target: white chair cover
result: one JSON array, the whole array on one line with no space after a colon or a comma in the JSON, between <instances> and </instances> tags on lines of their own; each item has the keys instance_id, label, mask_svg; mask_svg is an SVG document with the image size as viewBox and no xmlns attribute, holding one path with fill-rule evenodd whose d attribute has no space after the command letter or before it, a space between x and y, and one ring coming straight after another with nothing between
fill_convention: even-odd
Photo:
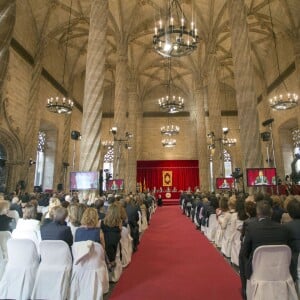
<instances>
[{"instance_id":1,"label":"white chair cover","mask_svg":"<svg viewBox=\"0 0 300 300\"><path fill-rule=\"evenodd\" d=\"M10 238L11 240L11 233L8 231L0 231L0 248L1 248L4 259L8 259L7 242Z\"/></svg>"},{"instance_id":2,"label":"white chair cover","mask_svg":"<svg viewBox=\"0 0 300 300\"><path fill-rule=\"evenodd\" d=\"M15 220L15 225L16 225L20 217L19 218L19 213L15 210L9 210L7 214L7 215ZM13 229L15 229L14 227Z\"/></svg>"},{"instance_id":3,"label":"white chair cover","mask_svg":"<svg viewBox=\"0 0 300 300\"><path fill-rule=\"evenodd\" d=\"M2 251L2 249L0 246L0 281L2 277L4 272L7 261L7 260L4 259L4 255Z\"/></svg>"},{"instance_id":4,"label":"white chair cover","mask_svg":"<svg viewBox=\"0 0 300 300\"><path fill-rule=\"evenodd\" d=\"M139 228L139 233L143 232L142 231L142 215L140 211L138 211L138 221L137 221Z\"/></svg>"},{"instance_id":5,"label":"white chair cover","mask_svg":"<svg viewBox=\"0 0 300 300\"><path fill-rule=\"evenodd\" d=\"M112 282L118 282L119 279L122 273L123 269L123 268L120 256L120 245L119 243L118 247L115 260L116 265L115 266L113 269L113 271L109 273L109 280Z\"/></svg>"},{"instance_id":6,"label":"white chair cover","mask_svg":"<svg viewBox=\"0 0 300 300\"><path fill-rule=\"evenodd\" d=\"M8 255L8 262L6 266L5 271L0 283L0 299L12 299L25 300L30 299L32 291L39 262L39 258L35 244L31 240L21 239L11 239L7 241Z\"/></svg>"},{"instance_id":7,"label":"white chair cover","mask_svg":"<svg viewBox=\"0 0 300 300\"><path fill-rule=\"evenodd\" d=\"M40 231L26 230L22 230L15 229L12 233L12 238L15 239L29 239L33 241L35 243L37 251L39 252L39 245L41 241L41 238Z\"/></svg>"},{"instance_id":8,"label":"white chair cover","mask_svg":"<svg viewBox=\"0 0 300 300\"><path fill-rule=\"evenodd\" d=\"M102 295L109 291L109 277L107 267L105 261L105 254L101 244L93 242L88 252L84 254L85 251L80 250L83 248L86 249L86 244L91 243L91 241L84 241L82 242L75 242L72 247L73 253L73 257L74 261L73 266L70 289L69 300L77 300L98 299L102 299Z\"/></svg>"},{"instance_id":9,"label":"white chair cover","mask_svg":"<svg viewBox=\"0 0 300 300\"><path fill-rule=\"evenodd\" d=\"M216 246L220 248L221 248L222 244L223 237L224 231L222 228L221 224L220 225L219 221L221 222L224 218L224 214L221 214L218 218L217 224L216 228L215 241L214 241Z\"/></svg>"},{"instance_id":10,"label":"white chair cover","mask_svg":"<svg viewBox=\"0 0 300 300\"><path fill-rule=\"evenodd\" d=\"M222 242L221 251L227 258L231 257L231 250L232 240L235 229L237 217L237 213L229 213L231 214L227 215L227 224L224 231L223 236Z\"/></svg>"},{"instance_id":11,"label":"white chair cover","mask_svg":"<svg viewBox=\"0 0 300 300\"><path fill-rule=\"evenodd\" d=\"M36 278L32 294L32 299L51 299L64 300L68 298L69 287L71 274L72 264L72 258L70 249L68 245L64 241L58 240L45 240L40 243L40 248L41 262L38 269Z\"/></svg>"},{"instance_id":12,"label":"white chair cover","mask_svg":"<svg viewBox=\"0 0 300 300\"><path fill-rule=\"evenodd\" d=\"M236 229L233 234L232 240L231 251L231 262L237 266L239 266L239 254L241 246L241 239L240 241L242 226L243 228L243 221L239 220L237 220L236 223Z\"/></svg>"},{"instance_id":13,"label":"white chair cover","mask_svg":"<svg viewBox=\"0 0 300 300\"><path fill-rule=\"evenodd\" d=\"M141 211L141 231L139 232L144 232L148 227L147 215L146 211L146 207L144 208L142 208Z\"/></svg>"},{"instance_id":14,"label":"white chair cover","mask_svg":"<svg viewBox=\"0 0 300 300\"><path fill-rule=\"evenodd\" d=\"M297 282L297 289L299 300L300 298L300 254L298 257L298 261L297 272L298 274L297 279L298 277Z\"/></svg>"},{"instance_id":15,"label":"white chair cover","mask_svg":"<svg viewBox=\"0 0 300 300\"><path fill-rule=\"evenodd\" d=\"M259 247L254 251L252 265L253 272L251 278L247 282L247 300L263 300L265 299L280 300L286 299L291 300L296 300L298 299L294 283L289 270L291 258L291 251L289 247L285 245L268 245Z\"/></svg>"},{"instance_id":16,"label":"white chair cover","mask_svg":"<svg viewBox=\"0 0 300 300\"><path fill-rule=\"evenodd\" d=\"M209 217L208 222L208 226L205 233L206 237L211 241L214 241L215 239L216 231L217 227L217 223L216 214L211 214Z\"/></svg>"},{"instance_id":17,"label":"white chair cover","mask_svg":"<svg viewBox=\"0 0 300 300\"><path fill-rule=\"evenodd\" d=\"M124 227L122 227L121 235L121 239L120 241L121 245L122 259L122 266L124 267L128 266L131 261L132 254L133 250L133 240L130 234L130 230L128 228ZM129 226L130 225L126 226L129 227Z\"/></svg>"}]
</instances>

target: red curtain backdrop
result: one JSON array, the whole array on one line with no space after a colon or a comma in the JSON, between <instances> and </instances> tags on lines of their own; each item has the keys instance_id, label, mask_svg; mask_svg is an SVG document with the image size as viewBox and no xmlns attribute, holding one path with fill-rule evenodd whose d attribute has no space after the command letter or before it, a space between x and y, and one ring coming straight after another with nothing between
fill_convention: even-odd
<instances>
[{"instance_id":1,"label":"red curtain backdrop","mask_svg":"<svg viewBox=\"0 0 300 300\"><path fill-rule=\"evenodd\" d=\"M153 190L154 186L157 189L163 188L163 176L162 178L163 171L172 171L172 185L171 189L175 187L178 191L181 190L187 190L189 187L193 190L200 185L199 178L199 173L198 160L159 160L155 161L137 161L137 182L150 189Z\"/></svg>"}]
</instances>

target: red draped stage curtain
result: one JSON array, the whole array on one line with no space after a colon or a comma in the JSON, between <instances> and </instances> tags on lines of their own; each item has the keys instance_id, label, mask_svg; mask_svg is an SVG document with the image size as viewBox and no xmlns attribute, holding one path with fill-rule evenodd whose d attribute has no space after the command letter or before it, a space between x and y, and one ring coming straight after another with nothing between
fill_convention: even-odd
<instances>
[{"instance_id":1,"label":"red draped stage curtain","mask_svg":"<svg viewBox=\"0 0 300 300\"><path fill-rule=\"evenodd\" d=\"M199 173L198 160L155 160L151 161L137 161L137 182L148 188L152 190L155 186L158 190L161 186L164 190L163 184L163 180L162 175L163 171L172 171L172 185L171 189L175 187L178 190L186 190L190 187L193 191L195 187L200 186L199 177Z\"/></svg>"}]
</instances>

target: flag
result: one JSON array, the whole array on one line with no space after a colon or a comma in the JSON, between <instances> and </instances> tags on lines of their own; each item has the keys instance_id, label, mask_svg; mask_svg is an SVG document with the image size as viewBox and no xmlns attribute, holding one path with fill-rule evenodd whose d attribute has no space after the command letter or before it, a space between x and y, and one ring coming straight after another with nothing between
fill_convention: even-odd
<instances>
[{"instance_id":1,"label":"flag","mask_svg":"<svg viewBox=\"0 0 300 300\"><path fill-rule=\"evenodd\" d=\"M144 193L146 190L146 183L145 178L144 176L143 189Z\"/></svg>"}]
</instances>

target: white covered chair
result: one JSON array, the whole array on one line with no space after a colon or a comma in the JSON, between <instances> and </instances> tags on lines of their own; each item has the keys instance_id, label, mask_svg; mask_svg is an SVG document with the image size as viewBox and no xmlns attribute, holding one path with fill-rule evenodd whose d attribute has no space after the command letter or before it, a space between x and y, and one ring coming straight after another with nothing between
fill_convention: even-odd
<instances>
[{"instance_id":1,"label":"white covered chair","mask_svg":"<svg viewBox=\"0 0 300 300\"><path fill-rule=\"evenodd\" d=\"M208 239L208 240L213 241L215 240L216 231L217 227L217 223L216 214L211 214L209 217L208 222L208 226L206 230L205 234Z\"/></svg>"},{"instance_id":2,"label":"white covered chair","mask_svg":"<svg viewBox=\"0 0 300 300\"><path fill-rule=\"evenodd\" d=\"M73 267L72 272L70 289L69 300L102 299L102 295L109 291L109 276L105 260L105 254L102 245L98 243L90 241L84 241L82 242L75 242L72 247L73 255Z\"/></svg>"},{"instance_id":3,"label":"white covered chair","mask_svg":"<svg viewBox=\"0 0 300 300\"><path fill-rule=\"evenodd\" d=\"M9 210L7 214L8 216L14 219L15 219L15 224L17 224L20 217L19 218L19 213L15 210Z\"/></svg>"},{"instance_id":4,"label":"white covered chair","mask_svg":"<svg viewBox=\"0 0 300 300\"><path fill-rule=\"evenodd\" d=\"M12 299L25 300L30 299L36 275L37 270L39 263L39 258L36 247L33 241L24 239L11 239L7 241L8 255L8 262L6 266L5 271L1 280L0 285L0 299Z\"/></svg>"},{"instance_id":5,"label":"white covered chair","mask_svg":"<svg viewBox=\"0 0 300 300\"><path fill-rule=\"evenodd\" d=\"M12 238L15 239L28 239L32 240L35 244L38 252L39 252L39 245L41 241L41 238L40 231L26 230L22 230L15 229L12 233Z\"/></svg>"},{"instance_id":6,"label":"white covered chair","mask_svg":"<svg viewBox=\"0 0 300 300\"><path fill-rule=\"evenodd\" d=\"M295 286L289 270L291 258L291 251L289 247L285 245L269 245L258 247L254 252L252 262L252 266L253 272L250 279L247 282L247 300L262 300L266 299L279 300L285 299L292 300L296 300L298 299Z\"/></svg>"},{"instance_id":7,"label":"white covered chair","mask_svg":"<svg viewBox=\"0 0 300 300\"><path fill-rule=\"evenodd\" d=\"M124 268L130 264L133 250L133 240L130 234L129 225L127 227L122 227L120 243L121 244L122 260L122 265Z\"/></svg>"},{"instance_id":8,"label":"white covered chair","mask_svg":"<svg viewBox=\"0 0 300 300\"><path fill-rule=\"evenodd\" d=\"M32 294L32 299L51 299L64 300L68 298L69 287L71 275L72 263L72 258L70 249L67 243L63 241L59 240L45 240L40 243L40 248L41 262L38 269L36 278Z\"/></svg>"},{"instance_id":9,"label":"white covered chair","mask_svg":"<svg viewBox=\"0 0 300 300\"><path fill-rule=\"evenodd\" d=\"M233 234L231 248L231 263L232 263L237 266L239 266L239 254L241 246L241 239L240 241L242 226L243 228L243 221L239 220L237 220L236 223L236 229L234 233Z\"/></svg>"},{"instance_id":10,"label":"white covered chair","mask_svg":"<svg viewBox=\"0 0 300 300\"><path fill-rule=\"evenodd\" d=\"M118 247L115 260L115 266L112 271L113 272L109 272L109 280L112 282L118 282L118 281L121 276L123 269L120 252L120 244L118 244Z\"/></svg>"},{"instance_id":11,"label":"white covered chair","mask_svg":"<svg viewBox=\"0 0 300 300\"><path fill-rule=\"evenodd\" d=\"M232 213L231 213L224 217L227 219L227 224L223 233L223 237L222 242L221 251L226 257L230 258L231 256L231 251L233 234L234 234L236 226L237 214L236 212Z\"/></svg>"},{"instance_id":12,"label":"white covered chair","mask_svg":"<svg viewBox=\"0 0 300 300\"><path fill-rule=\"evenodd\" d=\"M8 258L7 243L8 240L11 239L11 235L10 231L0 231L0 247L2 250L3 256L6 260Z\"/></svg>"}]
</instances>

